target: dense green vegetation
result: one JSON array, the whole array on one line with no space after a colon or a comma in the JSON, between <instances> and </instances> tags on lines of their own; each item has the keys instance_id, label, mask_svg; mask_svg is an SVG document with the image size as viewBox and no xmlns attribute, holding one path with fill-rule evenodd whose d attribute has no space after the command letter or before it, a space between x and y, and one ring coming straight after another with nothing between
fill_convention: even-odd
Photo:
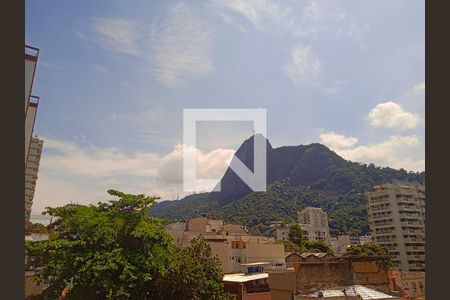
<instances>
[{"instance_id":1,"label":"dense green vegetation","mask_svg":"<svg viewBox=\"0 0 450 300\"><path fill-rule=\"evenodd\" d=\"M294 244L300 247L302 245L303 239L303 231L299 224L292 224L289 229L288 234L288 240Z\"/></svg>"},{"instance_id":2,"label":"dense green vegetation","mask_svg":"<svg viewBox=\"0 0 450 300\"><path fill-rule=\"evenodd\" d=\"M212 254L210 246L200 237L194 240L189 248L179 249L172 244L171 238L164 230L161 220L149 216L148 212L153 206L156 199L142 195L125 194L111 189L108 193L119 198L108 203L100 203L96 206L70 205L54 208L47 208L47 212L58 220L50 226L55 235L48 241L26 243L26 254L35 259L37 266L44 267L40 279L49 279L50 286L40 298L56 300L63 290L68 290L68 299L197 299L227 299L223 289L220 260Z\"/></svg>"},{"instance_id":3,"label":"dense green vegetation","mask_svg":"<svg viewBox=\"0 0 450 300\"><path fill-rule=\"evenodd\" d=\"M325 242L317 240L310 240L312 241L307 240L303 242L302 247L303 247L302 250L303 252L316 253L333 253L332 249L327 245L326 244Z\"/></svg>"},{"instance_id":4,"label":"dense green vegetation","mask_svg":"<svg viewBox=\"0 0 450 300\"><path fill-rule=\"evenodd\" d=\"M214 217L222 218L227 222L248 226L252 233L268 236L274 236L274 228L269 226L272 221L296 222L297 218L297 211L307 206L319 207L328 213L330 230L331 235L342 234L361 235L370 233L367 218L365 193L371 190L374 185L396 181L400 181L425 184L425 173L408 172L402 169L383 168L344 160L328 148L320 144L316 144L273 148L268 143L268 188L266 192L251 192L242 187L243 183L228 169L221 181L222 189L221 193L192 195L178 201L165 201L158 204L152 212L154 216L165 218L170 222L197 216L201 213L206 213ZM244 161L253 157L246 152L253 148L248 146L248 139L235 154Z\"/></svg>"},{"instance_id":5,"label":"dense green vegetation","mask_svg":"<svg viewBox=\"0 0 450 300\"><path fill-rule=\"evenodd\" d=\"M282 244L283 244L286 252L315 253L333 253L332 249L328 246L322 241L311 240L311 241L307 240L303 240L303 231L299 224L293 224L289 226L288 236L288 240L282 240L276 242Z\"/></svg>"},{"instance_id":6,"label":"dense green vegetation","mask_svg":"<svg viewBox=\"0 0 450 300\"><path fill-rule=\"evenodd\" d=\"M368 244L358 245L353 245L346 249L346 255L370 256L378 256L376 255L383 256L389 256L389 252L387 248L382 245L373 243L366 243Z\"/></svg>"},{"instance_id":7,"label":"dense green vegetation","mask_svg":"<svg viewBox=\"0 0 450 300\"><path fill-rule=\"evenodd\" d=\"M33 233L44 234L48 234L50 233L46 226L42 225L44 224L37 223L33 223L29 222L25 224L25 234L28 235Z\"/></svg>"}]
</instances>

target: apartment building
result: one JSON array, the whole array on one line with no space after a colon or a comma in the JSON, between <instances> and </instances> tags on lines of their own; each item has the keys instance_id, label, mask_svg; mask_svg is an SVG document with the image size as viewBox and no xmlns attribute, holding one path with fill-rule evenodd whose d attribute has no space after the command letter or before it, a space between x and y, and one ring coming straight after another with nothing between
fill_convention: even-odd
<instances>
[{"instance_id":1,"label":"apartment building","mask_svg":"<svg viewBox=\"0 0 450 300\"><path fill-rule=\"evenodd\" d=\"M27 162L25 170L25 216L26 220L29 220L35 191L36 184L38 176L38 172L41 154L42 153L43 141L36 137L33 137L31 140L30 147L27 159Z\"/></svg>"},{"instance_id":2,"label":"apartment building","mask_svg":"<svg viewBox=\"0 0 450 300\"><path fill-rule=\"evenodd\" d=\"M42 150L43 141L33 136L36 117L39 101L40 98L32 95L32 90L35 74L39 53L39 49L25 45L25 92L24 96L25 100L25 149L24 153L25 181L25 220L29 221L30 214L35 188L40 158Z\"/></svg>"},{"instance_id":3,"label":"apartment building","mask_svg":"<svg viewBox=\"0 0 450 300\"><path fill-rule=\"evenodd\" d=\"M175 244L181 247L190 245L191 241L198 236L202 235L206 242L211 246L212 252L218 256L221 262L222 268L224 273L235 273L241 271L242 264L251 263L266 262L268 265L265 270L273 270L285 268L284 255L284 246L281 244L276 244L274 240L269 238L249 234L242 226L231 224L224 224L223 220L218 220L205 217L198 217L181 222L170 224L166 226L166 230L172 237Z\"/></svg>"},{"instance_id":4,"label":"apartment building","mask_svg":"<svg viewBox=\"0 0 450 300\"><path fill-rule=\"evenodd\" d=\"M330 239L328 221L327 213L320 208L312 207L307 207L303 210L298 212L298 221L304 232L304 238L308 240L320 240L324 242L329 245L330 243Z\"/></svg>"},{"instance_id":5,"label":"apartment building","mask_svg":"<svg viewBox=\"0 0 450 300\"><path fill-rule=\"evenodd\" d=\"M394 266L404 271L425 271L425 228L424 224L425 200L425 191L423 187L418 187L412 184L398 183L392 183L375 186L372 191L366 194L369 224L374 242L384 245L389 250Z\"/></svg>"},{"instance_id":6,"label":"apartment building","mask_svg":"<svg viewBox=\"0 0 450 300\"><path fill-rule=\"evenodd\" d=\"M286 223L283 221L272 221L270 225L270 227L275 228L276 238L277 241L284 241L288 240L288 236L290 225Z\"/></svg>"}]
</instances>

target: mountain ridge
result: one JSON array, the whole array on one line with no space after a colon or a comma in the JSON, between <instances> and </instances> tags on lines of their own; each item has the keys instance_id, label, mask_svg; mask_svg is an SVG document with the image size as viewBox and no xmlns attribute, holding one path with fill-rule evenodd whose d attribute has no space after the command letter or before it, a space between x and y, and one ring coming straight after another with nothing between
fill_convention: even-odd
<instances>
[{"instance_id":1,"label":"mountain ridge","mask_svg":"<svg viewBox=\"0 0 450 300\"><path fill-rule=\"evenodd\" d=\"M267 184L268 188L266 192L252 192L248 186L228 167L221 180L221 191L192 195L179 200L159 202L150 213L155 216L167 218L170 222L195 216L204 213L223 218L228 222L233 222L253 228L256 233L271 235L270 222L276 219L291 221L296 220L296 211L306 206L322 207L329 214L331 233L347 233L368 234L367 216L364 194L377 184L395 181L402 181L420 184L425 184L425 172L408 172L402 169L398 170L387 167L377 167L373 164L363 164L346 160L341 157L324 145L317 143L307 145L285 146L274 148L266 138L260 135L250 137L244 141L235 154L249 169L253 171L253 148L254 138L265 138L267 145Z\"/></svg>"}]
</instances>

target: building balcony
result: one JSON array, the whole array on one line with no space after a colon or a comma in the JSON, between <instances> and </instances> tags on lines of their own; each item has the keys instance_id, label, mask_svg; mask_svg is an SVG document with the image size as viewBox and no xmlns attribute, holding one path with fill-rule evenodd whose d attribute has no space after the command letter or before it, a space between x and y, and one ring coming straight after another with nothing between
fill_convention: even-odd
<instances>
[{"instance_id":1,"label":"building balcony","mask_svg":"<svg viewBox=\"0 0 450 300\"><path fill-rule=\"evenodd\" d=\"M415 238L413 237L407 237L409 238L404 238L404 241L408 243L421 243L419 244L425 243L424 239L420 237Z\"/></svg>"},{"instance_id":2,"label":"building balcony","mask_svg":"<svg viewBox=\"0 0 450 300\"><path fill-rule=\"evenodd\" d=\"M377 223L379 222L374 222L374 226L377 228L388 227L390 227L395 224L391 221L392 222L383 222Z\"/></svg>"},{"instance_id":3,"label":"building balcony","mask_svg":"<svg viewBox=\"0 0 450 300\"><path fill-rule=\"evenodd\" d=\"M388 238L390 239L382 238L383 239L378 238L376 239L377 243L392 243L396 242L396 239L394 238Z\"/></svg>"},{"instance_id":4,"label":"building balcony","mask_svg":"<svg viewBox=\"0 0 450 300\"><path fill-rule=\"evenodd\" d=\"M418 222L420 221L400 221L400 224L403 226L415 226L422 227L423 225Z\"/></svg>"},{"instance_id":5,"label":"building balcony","mask_svg":"<svg viewBox=\"0 0 450 300\"><path fill-rule=\"evenodd\" d=\"M395 231L393 230L388 230L390 231L385 231L377 232L375 233L375 237L391 236L394 235Z\"/></svg>"},{"instance_id":6,"label":"building balcony","mask_svg":"<svg viewBox=\"0 0 450 300\"><path fill-rule=\"evenodd\" d=\"M414 234L419 235L424 233L420 230L410 229L404 229L402 232L405 234Z\"/></svg>"},{"instance_id":7,"label":"building balcony","mask_svg":"<svg viewBox=\"0 0 450 300\"><path fill-rule=\"evenodd\" d=\"M403 215L405 214L412 213L412 217L413 216L419 215L420 217L420 212L421 212L420 208L399 208L399 213Z\"/></svg>"},{"instance_id":8,"label":"building balcony","mask_svg":"<svg viewBox=\"0 0 450 300\"><path fill-rule=\"evenodd\" d=\"M409 266L410 270L413 271L420 271L425 270L425 264L423 263L410 263Z\"/></svg>"},{"instance_id":9,"label":"building balcony","mask_svg":"<svg viewBox=\"0 0 450 300\"><path fill-rule=\"evenodd\" d=\"M389 220L393 217L390 215L381 215L379 216L372 216L372 218L371 219L375 221L376 220Z\"/></svg>"},{"instance_id":10,"label":"building balcony","mask_svg":"<svg viewBox=\"0 0 450 300\"><path fill-rule=\"evenodd\" d=\"M425 249L424 245L417 245L419 246L413 245L415 246L405 246L405 249L410 252L418 251L423 252L425 251Z\"/></svg>"},{"instance_id":11,"label":"building balcony","mask_svg":"<svg viewBox=\"0 0 450 300\"><path fill-rule=\"evenodd\" d=\"M412 260L417 261L425 262L426 258L425 260L425 255L408 255L407 258L408 256L408 260Z\"/></svg>"}]
</instances>

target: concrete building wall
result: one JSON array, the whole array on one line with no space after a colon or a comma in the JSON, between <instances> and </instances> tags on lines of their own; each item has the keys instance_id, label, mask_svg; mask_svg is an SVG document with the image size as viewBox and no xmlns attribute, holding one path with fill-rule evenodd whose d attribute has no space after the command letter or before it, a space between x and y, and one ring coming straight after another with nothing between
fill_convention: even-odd
<instances>
[{"instance_id":1,"label":"concrete building wall","mask_svg":"<svg viewBox=\"0 0 450 300\"><path fill-rule=\"evenodd\" d=\"M207 225L207 219L202 217L198 217L200 218L195 218L187 220L186 223L186 230L195 232L204 233L208 231L206 229Z\"/></svg>"},{"instance_id":2,"label":"concrete building wall","mask_svg":"<svg viewBox=\"0 0 450 300\"><path fill-rule=\"evenodd\" d=\"M39 166L42 150L43 145L43 141L37 138L32 138L29 153L25 170L25 218L28 222L30 216L35 190L36 182L37 184Z\"/></svg>"},{"instance_id":3,"label":"concrete building wall","mask_svg":"<svg viewBox=\"0 0 450 300\"><path fill-rule=\"evenodd\" d=\"M281 300L292 300L292 296L296 288L296 272L283 272L281 273L273 273L269 274L269 285L272 295L272 299Z\"/></svg>"},{"instance_id":4,"label":"concrete building wall","mask_svg":"<svg viewBox=\"0 0 450 300\"><path fill-rule=\"evenodd\" d=\"M315 263L308 264L308 263L296 265L295 267L297 278L297 289L304 294L307 294L319 289L324 289L331 288L335 286L345 286L352 283L353 275L351 265L343 260L343 262L329 263L321 263L313 264Z\"/></svg>"},{"instance_id":5,"label":"concrete building wall","mask_svg":"<svg viewBox=\"0 0 450 300\"><path fill-rule=\"evenodd\" d=\"M306 261L294 263L294 271L289 271L269 274L269 282L271 290L279 292L284 291L282 295L289 294L303 294L307 295L318 290L334 288L339 286L360 285L386 293L390 291L389 284L387 262L386 258L371 258L363 257L357 258L346 256L348 257L340 257L324 261ZM293 275L295 280L291 279Z\"/></svg>"},{"instance_id":6,"label":"concrete building wall","mask_svg":"<svg viewBox=\"0 0 450 300\"><path fill-rule=\"evenodd\" d=\"M37 112L37 104L33 103L29 103L27 113L25 117L25 157L24 155L25 163L25 167L27 163L27 159L31 145L34 128L35 120Z\"/></svg>"},{"instance_id":7,"label":"concrete building wall","mask_svg":"<svg viewBox=\"0 0 450 300\"><path fill-rule=\"evenodd\" d=\"M243 295L243 300L271 300L272 298L271 294L270 292L266 292L264 293L257 293L247 294Z\"/></svg>"},{"instance_id":8,"label":"concrete building wall","mask_svg":"<svg viewBox=\"0 0 450 300\"><path fill-rule=\"evenodd\" d=\"M35 273L31 271L25 273L24 286L25 298L32 296L41 295L44 290L49 285L42 282L37 282L34 280L35 276L27 274L28 273Z\"/></svg>"},{"instance_id":9,"label":"concrete building wall","mask_svg":"<svg viewBox=\"0 0 450 300\"><path fill-rule=\"evenodd\" d=\"M418 298L425 297L425 272L406 272L398 270L393 270L389 272L390 286L391 291L399 291L410 297L414 299Z\"/></svg>"},{"instance_id":10,"label":"concrete building wall","mask_svg":"<svg viewBox=\"0 0 450 300\"><path fill-rule=\"evenodd\" d=\"M246 247L243 251L246 258L246 263L263 262L268 262L272 264L283 264L284 266L285 256L284 249L284 245L280 244L273 244L251 243L246 243Z\"/></svg>"},{"instance_id":11,"label":"concrete building wall","mask_svg":"<svg viewBox=\"0 0 450 300\"><path fill-rule=\"evenodd\" d=\"M231 263L230 251L230 247L228 243L213 242L209 242L207 243L211 246L212 252L213 254L217 255L220 260L222 268L224 273L230 273L232 272Z\"/></svg>"},{"instance_id":12,"label":"concrete building wall","mask_svg":"<svg viewBox=\"0 0 450 300\"><path fill-rule=\"evenodd\" d=\"M279 240L288 240L289 227L277 227L276 230L276 239Z\"/></svg>"},{"instance_id":13,"label":"concrete building wall","mask_svg":"<svg viewBox=\"0 0 450 300\"><path fill-rule=\"evenodd\" d=\"M27 53L27 50L31 50L32 49L26 47L25 50L25 88L24 92L25 92L24 96L25 104L25 112L27 109L28 101L31 94L32 86L34 80L34 76L38 57L37 56L37 52L33 50L33 53Z\"/></svg>"},{"instance_id":14,"label":"concrete building wall","mask_svg":"<svg viewBox=\"0 0 450 300\"><path fill-rule=\"evenodd\" d=\"M392 184L386 184L374 187L373 191L366 194L369 223L374 242L384 245L390 252L394 266L404 271L425 271L425 239L424 216L425 206L424 193L421 195L417 188L412 184L394 183Z\"/></svg>"}]
</instances>

